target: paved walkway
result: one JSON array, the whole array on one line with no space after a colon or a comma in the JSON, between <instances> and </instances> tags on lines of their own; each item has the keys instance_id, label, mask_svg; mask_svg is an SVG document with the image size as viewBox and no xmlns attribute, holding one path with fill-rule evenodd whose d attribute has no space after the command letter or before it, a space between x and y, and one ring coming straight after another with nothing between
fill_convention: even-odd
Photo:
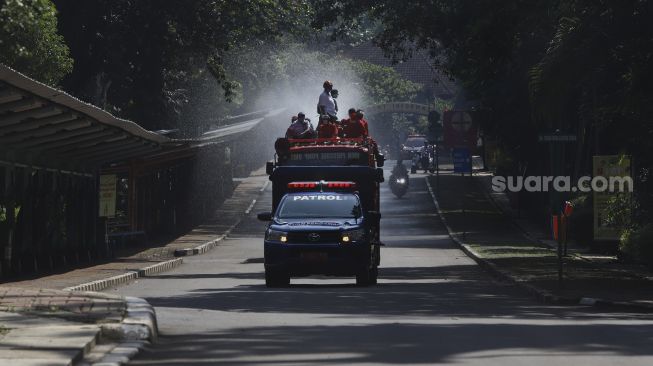
<instances>
[{"instance_id":1,"label":"paved walkway","mask_svg":"<svg viewBox=\"0 0 653 366\"><path fill-rule=\"evenodd\" d=\"M3 284L3 286L36 289L43 288L62 289L84 283L103 279L124 274L130 271L137 271L142 268L173 258L176 250L192 248L217 238L238 222L268 181L268 177L263 170L256 170L250 177L240 180L231 197L226 200L204 224L198 226L189 232L169 242L156 247L146 248L131 254L112 259L108 262L71 270L57 274L53 274L31 279L15 281L10 283Z\"/></svg>"},{"instance_id":2,"label":"paved walkway","mask_svg":"<svg viewBox=\"0 0 653 366\"><path fill-rule=\"evenodd\" d=\"M136 250L132 249L131 254L120 256L109 262L50 275L3 284L0 288L0 365L53 365L92 364L109 360L113 362L127 361L142 345L138 339L154 337L151 332L157 325L148 321L148 312L135 298L128 301L122 297L110 294L93 292L65 291L61 289L125 274L174 258L176 251L197 247L222 236L235 226L253 206L256 198L265 187L269 178L260 169L247 178L239 180L235 191L207 221L187 233L160 246ZM136 333L136 341L131 344L123 339L132 339ZM144 324L152 330L142 334ZM136 332L129 335L122 332Z\"/></svg>"},{"instance_id":3,"label":"paved walkway","mask_svg":"<svg viewBox=\"0 0 653 366\"><path fill-rule=\"evenodd\" d=\"M0 290L0 365L30 365L70 365L83 359L90 354L101 339L102 328L113 324L118 325L122 322L127 312L127 305L125 299L118 296L100 293L72 292L42 289L38 290L2 286Z\"/></svg>"},{"instance_id":4,"label":"paved walkway","mask_svg":"<svg viewBox=\"0 0 653 366\"><path fill-rule=\"evenodd\" d=\"M563 288L558 285L556 252L540 240L546 234L538 233L527 235L502 211L490 200L487 193L476 177L466 177L445 173L439 177L440 186L437 190L435 177L429 177L432 186L438 193L438 200L444 216L455 235L463 242L469 245L483 258L488 260L499 268L512 274L516 280L543 289L560 296L575 298L585 297L602 299L610 301L624 301L649 305L653 305L653 282L636 272L627 270L622 267L599 262L592 262L577 256L567 257L564 261L564 279Z\"/></svg>"}]
</instances>

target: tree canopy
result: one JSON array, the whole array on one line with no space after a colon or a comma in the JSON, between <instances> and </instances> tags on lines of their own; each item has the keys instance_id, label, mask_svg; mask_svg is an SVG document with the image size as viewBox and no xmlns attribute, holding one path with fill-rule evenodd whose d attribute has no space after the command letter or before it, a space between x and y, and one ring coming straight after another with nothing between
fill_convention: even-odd
<instances>
[{"instance_id":1,"label":"tree canopy","mask_svg":"<svg viewBox=\"0 0 653 366\"><path fill-rule=\"evenodd\" d=\"M57 31L57 12L50 0L1 0L0 5L0 62L5 64L19 71L50 85L56 85L73 69L73 61L69 54L69 50L63 38Z\"/></svg>"},{"instance_id":2,"label":"tree canopy","mask_svg":"<svg viewBox=\"0 0 653 366\"><path fill-rule=\"evenodd\" d=\"M239 44L263 44L288 31L303 29L305 22L301 14L308 14L307 5L302 1L273 0L221 1L90 0L81 2L72 0L54 0L60 12L60 28L78 65L65 81L66 88L76 94L121 115L137 120L149 129L159 127L186 101L188 88L198 79L206 78L206 70L222 88L226 99L230 99L237 84L225 71L224 60L227 52Z\"/></svg>"}]
</instances>

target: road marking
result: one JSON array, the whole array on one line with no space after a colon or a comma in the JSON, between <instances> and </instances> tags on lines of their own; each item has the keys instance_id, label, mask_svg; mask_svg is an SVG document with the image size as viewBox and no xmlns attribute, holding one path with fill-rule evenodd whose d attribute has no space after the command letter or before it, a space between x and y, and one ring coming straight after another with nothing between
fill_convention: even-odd
<instances>
[{"instance_id":1,"label":"road marking","mask_svg":"<svg viewBox=\"0 0 653 366\"><path fill-rule=\"evenodd\" d=\"M269 180L267 181L266 181L262 188L261 187L260 192L264 192L268 186L270 182Z\"/></svg>"},{"instance_id":2,"label":"road marking","mask_svg":"<svg viewBox=\"0 0 653 366\"><path fill-rule=\"evenodd\" d=\"M245 211L245 214L248 215L249 215L257 201L256 199L253 199L251 203Z\"/></svg>"}]
</instances>

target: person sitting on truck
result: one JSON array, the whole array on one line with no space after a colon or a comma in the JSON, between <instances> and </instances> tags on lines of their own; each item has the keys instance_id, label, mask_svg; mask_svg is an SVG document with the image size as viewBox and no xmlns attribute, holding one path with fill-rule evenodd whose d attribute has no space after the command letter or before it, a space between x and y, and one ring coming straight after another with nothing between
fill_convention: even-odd
<instances>
[{"instance_id":1,"label":"person sitting on truck","mask_svg":"<svg viewBox=\"0 0 653 366\"><path fill-rule=\"evenodd\" d=\"M356 112L356 117L360 122L362 124L365 131L365 135L367 136L369 135L369 131L368 122L364 117L364 111L360 109L359 108Z\"/></svg>"},{"instance_id":2,"label":"person sitting on truck","mask_svg":"<svg viewBox=\"0 0 653 366\"><path fill-rule=\"evenodd\" d=\"M346 138L359 138L367 136L366 130L364 126L361 122L357 117L357 112L355 108L350 108L348 112L350 118L341 120L341 137Z\"/></svg>"},{"instance_id":3,"label":"person sitting on truck","mask_svg":"<svg viewBox=\"0 0 653 366\"><path fill-rule=\"evenodd\" d=\"M305 113L300 112L297 117L297 121L293 122L286 132L286 138L293 139L307 139L314 138L315 132L312 125L309 120L305 118Z\"/></svg>"},{"instance_id":4,"label":"person sitting on truck","mask_svg":"<svg viewBox=\"0 0 653 366\"><path fill-rule=\"evenodd\" d=\"M320 94L317 109L318 113L321 115L325 114L330 115L336 115L337 113L336 105L334 99L331 94L333 87L333 83L327 79L323 84L324 91Z\"/></svg>"},{"instance_id":5,"label":"person sitting on truck","mask_svg":"<svg viewBox=\"0 0 653 366\"><path fill-rule=\"evenodd\" d=\"M337 117L334 115L324 115L320 117L320 121L318 125L317 130L318 138L325 138L325 139L338 137L340 128L337 124Z\"/></svg>"},{"instance_id":6,"label":"person sitting on truck","mask_svg":"<svg viewBox=\"0 0 653 366\"><path fill-rule=\"evenodd\" d=\"M348 111L348 116L349 118L342 119L340 122L341 126L343 126L356 118L356 109L354 108L350 108Z\"/></svg>"}]
</instances>

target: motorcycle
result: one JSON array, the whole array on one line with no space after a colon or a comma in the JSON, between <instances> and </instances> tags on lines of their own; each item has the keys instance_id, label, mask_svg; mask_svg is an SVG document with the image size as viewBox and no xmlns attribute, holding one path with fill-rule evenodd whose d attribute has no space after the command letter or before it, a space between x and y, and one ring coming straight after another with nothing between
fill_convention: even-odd
<instances>
[{"instance_id":1,"label":"motorcycle","mask_svg":"<svg viewBox=\"0 0 653 366\"><path fill-rule=\"evenodd\" d=\"M420 168L424 170L424 173L428 172L433 173L434 173L436 169L435 162L435 155L434 151L430 150L422 152L420 160L421 165Z\"/></svg>"},{"instance_id":2,"label":"motorcycle","mask_svg":"<svg viewBox=\"0 0 653 366\"><path fill-rule=\"evenodd\" d=\"M404 175L400 174L396 174L394 173L390 175L389 182L390 188L393 194L398 198L400 198L407 193L409 185L409 178L407 174Z\"/></svg>"}]
</instances>

